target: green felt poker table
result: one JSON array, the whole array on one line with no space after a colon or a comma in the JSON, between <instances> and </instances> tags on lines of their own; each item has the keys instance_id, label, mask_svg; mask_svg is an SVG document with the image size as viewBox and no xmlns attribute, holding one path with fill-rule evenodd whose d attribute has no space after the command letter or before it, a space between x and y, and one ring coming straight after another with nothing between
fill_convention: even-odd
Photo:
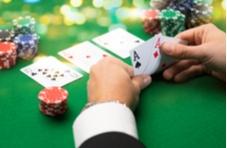
<instances>
[{"instance_id":1,"label":"green felt poker table","mask_svg":"<svg viewBox=\"0 0 227 148\"><path fill-rule=\"evenodd\" d=\"M226 114L226 105L225 101L226 95L225 82L218 80L207 75L200 76L183 83L178 84L164 80L160 74L153 78L153 83L142 92L139 105L135 113L140 140L149 148L225 148ZM0 148L23 148L27 147L34 148L70 148L74 147L72 125L75 119L79 114L86 102L87 96L86 83L89 78L88 74L77 68L83 75L82 78L63 87L69 91L68 103L69 109L63 116L56 118L47 117L40 112L38 108L39 102L37 98L38 93L43 87L22 73L19 69L34 62L33 60L18 60L16 66L10 69L0 71ZM41 37L39 45L39 52L37 56L44 56L53 55L63 62L67 62L57 54L59 51L85 40L90 40L94 37L108 31L108 27L115 22L113 16L109 15L99 20L96 18L90 21L83 22L83 20L75 24L71 22L62 23L64 19L62 14L60 14L61 6L70 3L67 1L43 1L33 4L26 4L21 1L5 1L0 2L0 25L9 25L11 20L21 15L29 14L36 18L39 25L38 31ZM151 37L144 32L141 22L137 20L130 19L122 23L127 29L130 32L145 40ZM225 29L225 20L218 19L213 22L224 31ZM107 17L113 17L113 21L109 24L101 21L109 18ZM121 59L130 65L130 58L126 59ZM129 6L131 2L127 2Z\"/></svg>"}]
</instances>

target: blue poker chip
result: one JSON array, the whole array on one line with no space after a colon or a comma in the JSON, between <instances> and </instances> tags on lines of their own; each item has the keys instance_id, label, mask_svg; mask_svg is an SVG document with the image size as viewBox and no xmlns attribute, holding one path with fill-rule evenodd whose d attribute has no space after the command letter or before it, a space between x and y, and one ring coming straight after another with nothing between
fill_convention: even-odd
<instances>
[{"instance_id":1,"label":"blue poker chip","mask_svg":"<svg viewBox=\"0 0 227 148\"><path fill-rule=\"evenodd\" d=\"M21 44L29 44L27 43L31 44L38 43L39 37L37 34L27 34L23 35L25 34L21 34L17 36L16 36L14 40L16 43Z\"/></svg>"},{"instance_id":2,"label":"blue poker chip","mask_svg":"<svg viewBox=\"0 0 227 148\"><path fill-rule=\"evenodd\" d=\"M38 44L39 36L36 34L22 34L17 36L16 36L14 40L14 41L17 45L17 49L18 57L22 58L23 59L30 59L34 57L38 51Z\"/></svg>"}]
</instances>

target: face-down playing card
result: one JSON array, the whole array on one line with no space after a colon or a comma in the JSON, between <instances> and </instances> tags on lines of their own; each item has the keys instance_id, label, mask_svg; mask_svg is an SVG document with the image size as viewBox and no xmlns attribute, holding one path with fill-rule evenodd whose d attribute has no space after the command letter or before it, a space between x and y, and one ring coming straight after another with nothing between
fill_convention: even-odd
<instances>
[{"instance_id":1,"label":"face-down playing card","mask_svg":"<svg viewBox=\"0 0 227 148\"><path fill-rule=\"evenodd\" d=\"M55 58L50 56L49 57L43 58L32 64L21 69L22 72L39 83L45 87L56 86L60 86L58 87L64 86L64 85L69 83L82 77L82 74L79 73L65 65Z\"/></svg>"},{"instance_id":2,"label":"face-down playing card","mask_svg":"<svg viewBox=\"0 0 227 148\"><path fill-rule=\"evenodd\" d=\"M77 44L69 48L59 52L58 54L74 64L79 67L83 70L88 73L90 72L90 68L100 60L103 58L108 57L106 56L111 56L111 55L101 49L90 42L88 41L86 41L79 44Z\"/></svg>"},{"instance_id":3,"label":"face-down playing card","mask_svg":"<svg viewBox=\"0 0 227 148\"><path fill-rule=\"evenodd\" d=\"M136 47L144 42L143 40L130 33L125 30L121 28L117 28L107 33L97 37L93 39L94 42L99 45L109 50L122 58L126 58L129 57L130 53L129 55L130 50Z\"/></svg>"},{"instance_id":4,"label":"face-down playing card","mask_svg":"<svg viewBox=\"0 0 227 148\"><path fill-rule=\"evenodd\" d=\"M177 42L186 44L184 43L186 42L181 41L178 39L161 35L162 34L158 34L144 43L130 51L131 59L134 69L134 74L136 75L145 74L150 75L161 71L169 66L175 62L176 62L176 60L172 58L161 53L160 49L159 49L161 45L165 42Z\"/></svg>"}]
</instances>

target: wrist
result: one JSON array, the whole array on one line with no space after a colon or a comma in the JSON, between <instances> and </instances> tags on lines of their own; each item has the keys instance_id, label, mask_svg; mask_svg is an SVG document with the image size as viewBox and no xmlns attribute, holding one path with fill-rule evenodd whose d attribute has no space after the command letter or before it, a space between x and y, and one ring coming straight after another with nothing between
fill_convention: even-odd
<instances>
[{"instance_id":1,"label":"wrist","mask_svg":"<svg viewBox=\"0 0 227 148\"><path fill-rule=\"evenodd\" d=\"M84 107L82 111L86 110L86 109L98 104L111 103L115 103L120 104L132 110L131 106L126 103L123 101L116 99L106 99L104 100L90 101L90 99Z\"/></svg>"}]
</instances>

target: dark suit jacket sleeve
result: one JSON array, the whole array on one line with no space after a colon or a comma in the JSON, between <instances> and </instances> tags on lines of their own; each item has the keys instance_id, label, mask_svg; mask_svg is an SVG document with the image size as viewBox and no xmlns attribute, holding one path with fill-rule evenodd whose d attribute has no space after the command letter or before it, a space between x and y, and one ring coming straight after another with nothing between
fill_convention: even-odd
<instances>
[{"instance_id":1,"label":"dark suit jacket sleeve","mask_svg":"<svg viewBox=\"0 0 227 148\"><path fill-rule=\"evenodd\" d=\"M125 147L130 148L139 148L144 146L138 141L138 137L136 125L136 121L133 113L126 105L115 102L108 102L106 103L97 104L88 108L81 112L74 122L73 126L73 130L75 145L76 147L89 148L117 148L121 148Z\"/></svg>"},{"instance_id":2,"label":"dark suit jacket sleeve","mask_svg":"<svg viewBox=\"0 0 227 148\"><path fill-rule=\"evenodd\" d=\"M117 132L110 132L108 133L104 133L93 137L85 141L80 147L81 148L144 148L145 146L139 141L133 137L123 133Z\"/></svg>"}]
</instances>

